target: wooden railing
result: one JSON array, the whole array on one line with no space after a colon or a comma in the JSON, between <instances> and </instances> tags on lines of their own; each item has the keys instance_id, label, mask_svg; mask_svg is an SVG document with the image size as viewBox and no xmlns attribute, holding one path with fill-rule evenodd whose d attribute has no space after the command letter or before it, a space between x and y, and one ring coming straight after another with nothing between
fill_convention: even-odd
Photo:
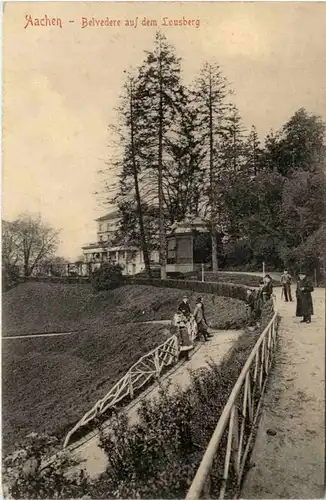
<instances>
[{"instance_id":1,"label":"wooden railing","mask_svg":"<svg viewBox=\"0 0 326 500\"><path fill-rule=\"evenodd\" d=\"M248 358L235 384L213 434L186 497L186 500L197 500L202 497L209 497L212 493L214 498L223 499L228 489L230 480L232 480L232 492L236 489L235 494L239 494L247 460L251 447L254 432L260 412L260 408L268 377L275 353L277 337L277 313L274 298L274 315L260 336ZM222 467L222 479L216 471L216 466ZM213 475L218 478L218 485L214 484Z\"/></svg>"},{"instance_id":2,"label":"wooden railing","mask_svg":"<svg viewBox=\"0 0 326 500\"><path fill-rule=\"evenodd\" d=\"M99 416L104 414L110 408L112 408L126 398L133 399L135 393L141 389L146 384L159 378L164 368L176 363L178 361L180 350L179 340L177 335L173 335L165 342L150 352L139 359L128 371L110 390L102 399L98 400L91 410L86 413L82 418L68 433L64 442L64 448L67 446L73 434Z\"/></svg>"}]
</instances>

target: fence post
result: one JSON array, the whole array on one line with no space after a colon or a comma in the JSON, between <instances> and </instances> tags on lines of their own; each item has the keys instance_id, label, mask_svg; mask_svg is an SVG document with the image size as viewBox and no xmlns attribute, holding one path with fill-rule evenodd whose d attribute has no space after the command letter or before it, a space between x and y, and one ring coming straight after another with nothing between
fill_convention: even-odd
<instances>
[{"instance_id":1,"label":"fence post","mask_svg":"<svg viewBox=\"0 0 326 500\"><path fill-rule=\"evenodd\" d=\"M210 498L211 482L211 476L210 472L207 476L205 483L204 483L202 492L203 494L203 498Z\"/></svg>"},{"instance_id":2,"label":"fence post","mask_svg":"<svg viewBox=\"0 0 326 500\"><path fill-rule=\"evenodd\" d=\"M239 484L240 478L239 474L240 470L238 457L239 449L239 428L238 411L238 407L234 405L234 418L232 432L233 436L232 443L232 460L234 469L237 477L238 482Z\"/></svg>"},{"instance_id":3,"label":"fence post","mask_svg":"<svg viewBox=\"0 0 326 500\"><path fill-rule=\"evenodd\" d=\"M262 264L263 268L263 277L265 277L265 264L264 260Z\"/></svg>"},{"instance_id":4,"label":"fence post","mask_svg":"<svg viewBox=\"0 0 326 500\"><path fill-rule=\"evenodd\" d=\"M154 363L156 371L156 377L159 378L160 372L160 368L159 359L158 350L156 350L154 354Z\"/></svg>"},{"instance_id":5,"label":"fence post","mask_svg":"<svg viewBox=\"0 0 326 500\"><path fill-rule=\"evenodd\" d=\"M206 281L205 280L204 273L204 263L201 264L202 278L202 282Z\"/></svg>"},{"instance_id":6,"label":"fence post","mask_svg":"<svg viewBox=\"0 0 326 500\"><path fill-rule=\"evenodd\" d=\"M128 381L129 389L130 399L133 399L134 395L134 391L132 382L131 371L130 371L128 375Z\"/></svg>"}]
</instances>

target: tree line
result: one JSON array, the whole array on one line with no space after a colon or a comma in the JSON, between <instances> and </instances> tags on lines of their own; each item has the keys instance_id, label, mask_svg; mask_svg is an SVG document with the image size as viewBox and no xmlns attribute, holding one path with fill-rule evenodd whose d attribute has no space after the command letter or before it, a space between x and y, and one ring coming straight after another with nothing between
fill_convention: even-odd
<instances>
[{"instance_id":1,"label":"tree line","mask_svg":"<svg viewBox=\"0 0 326 500\"><path fill-rule=\"evenodd\" d=\"M216 62L205 62L198 76L191 85L185 85L182 79L182 63L174 48L163 34L157 32L152 51L147 51L142 65L131 72L127 72L118 109L118 126L114 127L121 153L116 160L108 160L109 168L114 168L118 174L118 189L113 201L118 207L120 215L119 233L130 243L139 245L143 251L146 270L150 276L150 250L158 247L160 251L161 277L165 279L167 257L166 234L175 222L200 216L207 220L207 230L210 235L212 270L216 273L218 266L258 268L263 260L267 262L270 269L285 265L296 271L304 265L310 269L323 267L323 250L326 239L324 216L325 210L325 124L320 117L311 114L300 108L278 132L269 134L261 145L255 126L246 131L238 110L231 101L233 90Z\"/></svg>"}]
</instances>

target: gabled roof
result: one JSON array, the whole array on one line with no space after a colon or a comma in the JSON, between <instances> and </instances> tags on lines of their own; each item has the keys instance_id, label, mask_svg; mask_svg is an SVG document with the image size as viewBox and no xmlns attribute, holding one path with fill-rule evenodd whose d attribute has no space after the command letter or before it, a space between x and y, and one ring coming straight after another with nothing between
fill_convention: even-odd
<instances>
[{"instance_id":1,"label":"gabled roof","mask_svg":"<svg viewBox=\"0 0 326 500\"><path fill-rule=\"evenodd\" d=\"M107 214L96 219L94 220L100 222L102 221L111 220L117 219L119 217L119 213L118 211L114 211Z\"/></svg>"}]
</instances>

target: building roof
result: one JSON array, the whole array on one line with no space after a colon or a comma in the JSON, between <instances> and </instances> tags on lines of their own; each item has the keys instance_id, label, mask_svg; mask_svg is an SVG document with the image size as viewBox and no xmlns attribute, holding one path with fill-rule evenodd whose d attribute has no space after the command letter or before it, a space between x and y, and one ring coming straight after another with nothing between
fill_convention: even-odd
<instances>
[{"instance_id":1,"label":"building roof","mask_svg":"<svg viewBox=\"0 0 326 500\"><path fill-rule=\"evenodd\" d=\"M119 218L119 212L117 211L112 211L107 214L96 219L94 220L99 222L101 221L112 220Z\"/></svg>"},{"instance_id":2,"label":"building roof","mask_svg":"<svg viewBox=\"0 0 326 500\"><path fill-rule=\"evenodd\" d=\"M199 231L204 231L205 233L207 226L207 222L203 219L199 217L197 217L193 219L189 218L186 218L182 221L173 224L171 228L170 234L179 234L190 233L195 229Z\"/></svg>"},{"instance_id":3,"label":"building roof","mask_svg":"<svg viewBox=\"0 0 326 500\"><path fill-rule=\"evenodd\" d=\"M99 243L91 243L83 246L81 250L86 250L97 249L104 252L117 251L131 250L134 251L140 250L140 249L134 246L130 245L120 245L110 246L110 244L104 241L102 245L100 241Z\"/></svg>"}]
</instances>

